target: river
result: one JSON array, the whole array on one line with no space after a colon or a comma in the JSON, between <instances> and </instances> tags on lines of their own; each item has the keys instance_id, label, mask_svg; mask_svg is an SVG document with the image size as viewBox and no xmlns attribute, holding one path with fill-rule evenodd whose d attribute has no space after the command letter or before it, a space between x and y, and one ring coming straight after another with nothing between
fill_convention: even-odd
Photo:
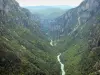
<instances>
[{"instance_id":1,"label":"river","mask_svg":"<svg viewBox=\"0 0 100 75\"><path fill-rule=\"evenodd\" d=\"M54 46L53 43L52 39L50 42L51 47L52 46Z\"/></svg>"},{"instance_id":2,"label":"river","mask_svg":"<svg viewBox=\"0 0 100 75\"><path fill-rule=\"evenodd\" d=\"M61 61L60 59L61 53L57 56L57 59L61 66L61 69L62 75L65 75L64 65Z\"/></svg>"}]
</instances>

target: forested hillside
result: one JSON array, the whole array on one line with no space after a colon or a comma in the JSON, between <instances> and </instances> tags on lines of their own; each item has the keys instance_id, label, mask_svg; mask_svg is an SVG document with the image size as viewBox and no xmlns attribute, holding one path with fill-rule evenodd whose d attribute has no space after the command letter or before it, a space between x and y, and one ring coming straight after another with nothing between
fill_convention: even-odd
<instances>
[{"instance_id":1,"label":"forested hillside","mask_svg":"<svg viewBox=\"0 0 100 75\"><path fill-rule=\"evenodd\" d=\"M54 35L52 37L58 38L59 40L57 47L61 53L62 52L63 52L62 59L65 65L65 69L67 74L65 75L98 75L100 74L99 69L100 71L100 65L99 67L100 61L100 56L99 58L100 53L99 49L100 43L100 0L84 0L79 6L68 11L63 15L59 17L56 19L55 20L54 24L53 24L56 28L50 33ZM58 26L60 28L57 28Z\"/></svg>"},{"instance_id":2,"label":"forested hillside","mask_svg":"<svg viewBox=\"0 0 100 75\"><path fill-rule=\"evenodd\" d=\"M41 16L36 14L33 14L27 9L20 7L18 3L14 0L0 0L0 75L61 75L62 70L60 66L60 64L62 64L66 73L64 74L69 75L99 75L100 73L100 0L84 0L79 6L66 11L64 14L60 15L59 14L56 16L55 13L52 13L52 16L44 18L41 18ZM50 17L52 17L53 16L52 20ZM60 11L59 9L56 10ZM45 14L47 13L46 11ZM58 61L57 59L58 56Z\"/></svg>"},{"instance_id":3,"label":"forested hillside","mask_svg":"<svg viewBox=\"0 0 100 75\"><path fill-rule=\"evenodd\" d=\"M55 52L55 48L54 50L49 44L49 42L45 37L45 36L41 31L39 27L40 26L38 21L34 19L34 15L33 15L26 9L20 7L18 3L14 0L0 0L0 75L59 75L59 69L60 71L59 64L57 62L55 55L54 57Z\"/></svg>"}]
</instances>

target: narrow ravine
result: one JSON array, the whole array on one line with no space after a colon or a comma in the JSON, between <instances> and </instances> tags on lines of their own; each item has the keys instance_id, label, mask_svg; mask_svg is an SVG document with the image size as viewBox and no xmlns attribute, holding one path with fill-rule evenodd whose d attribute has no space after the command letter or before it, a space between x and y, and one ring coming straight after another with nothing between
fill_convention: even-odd
<instances>
[{"instance_id":1,"label":"narrow ravine","mask_svg":"<svg viewBox=\"0 0 100 75\"><path fill-rule=\"evenodd\" d=\"M61 66L61 70L62 74L60 75L65 75L64 64L63 65L60 59L61 53L57 56L57 59Z\"/></svg>"}]
</instances>

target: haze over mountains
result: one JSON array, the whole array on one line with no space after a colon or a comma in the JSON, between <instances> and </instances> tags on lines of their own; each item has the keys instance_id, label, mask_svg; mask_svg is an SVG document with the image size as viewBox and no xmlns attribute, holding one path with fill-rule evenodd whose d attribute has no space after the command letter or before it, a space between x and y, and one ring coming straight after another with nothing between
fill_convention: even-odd
<instances>
[{"instance_id":1,"label":"haze over mountains","mask_svg":"<svg viewBox=\"0 0 100 75\"><path fill-rule=\"evenodd\" d=\"M99 75L100 73L100 0L84 0L79 6L74 8L67 6L55 6L53 7L49 6L29 7L22 8L19 5L15 0L0 0L0 75L61 75L61 72L60 65L57 59L58 54L61 53L59 57L60 63L61 63L65 66L64 69L66 75ZM52 41L52 46L51 44Z\"/></svg>"},{"instance_id":2,"label":"haze over mountains","mask_svg":"<svg viewBox=\"0 0 100 75\"><path fill-rule=\"evenodd\" d=\"M61 5L57 6L26 6L24 7L28 9L34 14L36 14L42 17L43 19L43 17L46 18L56 18L61 15L65 13L65 11L66 11L72 8L71 6L64 5Z\"/></svg>"}]
</instances>

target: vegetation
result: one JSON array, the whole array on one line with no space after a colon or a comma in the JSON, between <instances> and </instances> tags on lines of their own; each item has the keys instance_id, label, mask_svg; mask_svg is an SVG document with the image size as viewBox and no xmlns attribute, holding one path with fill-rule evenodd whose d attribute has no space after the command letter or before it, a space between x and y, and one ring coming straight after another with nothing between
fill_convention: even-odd
<instances>
[{"instance_id":1,"label":"vegetation","mask_svg":"<svg viewBox=\"0 0 100 75\"><path fill-rule=\"evenodd\" d=\"M99 75L100 73L100 17L100 13L99 6L95 5L95 1L93 7L92 5L87 9L79 9L84 6L86 5L84 4L89 4L87 0L82 3L79 7L72 9L63 15L58 18L54 20L51 19L49 22L49 19L44 20L42 24L47 25L56 25L50 28L55 27L53 28L55 29L51 30L50 35L53 32L52 36L47 37L44 33L42 33L41 26L40 27L41 22L39 18L38 18L32 14L26 9L25 8L21 8L14 0L10 0L6 2L7 1L3 0L0 3L1 6L0 11L0 75L59 75L60 73L60 66L57 60L57 55L58 53L62 53L61 57L61 61L64 63L65 67L66 75ZM53 37L58 40L54 40L54 43L57 43L57 45L53 47L51 46L50 45L48 38ZM49 11L45 11L41 14L44 14L50 12L51 14L46 14L51 17L53 16L50 15L53 14ZM55 11L53 17L56 17L60 14L64 13L62 12L57 14ZM48 32L49 26L45 27L47 28L44 32ZM91 9L96 6L98 8L96 9ZM62 10L56 9L60 11ZM52 10L51 8L52 12L54 9ZM85 10L84 12L82 11ZM81 23L78 22L80 21Z\"/></svg>"},{"instance_id":2,"label":"vegetation","mask_svg":"<svg viewBox=\"0 0 100 75\"><path fill-rule=\"evenodd\" d=\"M7 11L9 12L3 11L7 9L1 10L0 11L0 75L59 75L60 68L59 67L59 63L57 61L55 54L57 52L52 52L52 50L55 50L50 46L49 42L41 32L39 28L39 22L35 20L34 21L34 16L27 10L23 8L22 8L17 5L16 4L12 6L9 1L4 5L6 6L7 4L9 8L14 7L14 9L10 9ZM12 2L13 4L12 0L10 0Z\"/></svg>"}]
</instances>

